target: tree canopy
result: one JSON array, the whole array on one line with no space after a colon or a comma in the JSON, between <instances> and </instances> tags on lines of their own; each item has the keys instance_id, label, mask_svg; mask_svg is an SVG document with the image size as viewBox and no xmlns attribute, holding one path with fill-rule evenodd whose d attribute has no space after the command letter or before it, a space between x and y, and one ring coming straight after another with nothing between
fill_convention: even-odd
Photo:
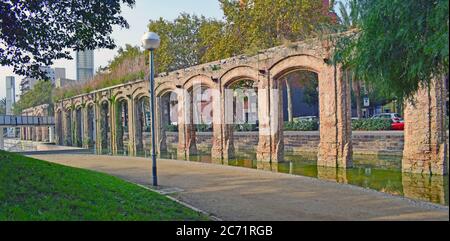
<instances>
[{"instance_id":1,"label":"tree canopy","mask_svg":"<svg viewBox=\"0 0 450 241\"><path fill-rule=\"evenodd\" d=\"M0 0L0 65L13 67L16 74L39 78L45 78L45 73L38 67L45 66L51 66L56 59L71 59L70 50L78 50L115 47L114 41L110 36L113 30L113 26L128 27L126 20L121 16L121 2L131 7L135 4L135 0L92 0L88 1L76 0L21 1Z\"/></svg>"},{"instance_id":2,"label":"tree canopy","mask_svg":"<svg viewBox=\"0 0 450 241\"><path fill-rule=\"evenodd\" d=\"M433 1L425 0L406 1L398 0L379 0L375 1L365 0L359 0L357 4L362 13L358 24L359 31L347 38L341 39L336 56L337 60L354 69L359 77L375 86L387 96L393 95L401 99L411 97L422 86L427 86L432 78L442 78L448 74L449 38L449 0L437 0Z\"/></svg>"},{"instance_id":3,"label":"tree canopy","mask_svg":"<svg viewBox=\"0 0 450 241\"><path fill-rule=\"evenodd\" d=\"M13 110L16 115L21 115L22 111L28 108L41 105L46 104L52 105L52 85L50 81L39 81L33 88L33 89L27 92L21 96L20 100L16 102L13 106Z\"/></svg>"}]
</instances>

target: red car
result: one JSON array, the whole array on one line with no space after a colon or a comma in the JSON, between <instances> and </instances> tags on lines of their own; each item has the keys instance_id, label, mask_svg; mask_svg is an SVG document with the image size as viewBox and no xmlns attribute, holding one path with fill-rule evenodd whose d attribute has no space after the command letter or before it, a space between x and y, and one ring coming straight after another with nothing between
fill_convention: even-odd
<instances>
[{"instance_id":1,"label":"red car","mask_svg":"<svg viewBox=\"0 0 450 241\"><path fill-rule=\"evenodd\" d=\"M391 119L392 121L392 130L394 130L403 131L404 129L405 124L403 119L399 114L395 113L382 113L384 114L379 114L374 116L373 118L376 119Z\"/></svg>"}]
</instances>

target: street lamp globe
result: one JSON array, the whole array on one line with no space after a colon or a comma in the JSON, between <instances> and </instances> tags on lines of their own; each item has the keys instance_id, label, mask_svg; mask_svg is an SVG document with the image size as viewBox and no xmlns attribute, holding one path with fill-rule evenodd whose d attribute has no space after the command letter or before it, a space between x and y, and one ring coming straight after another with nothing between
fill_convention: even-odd
<instances>
[{"instance_id":1,"label":"street lamp globe","mask_svg":"<svg viewBox=\"0 0 450 241\"><path fill-rule=\"evenodd\" d=\"M146 50L154 50L160 47L160 39L159 35L153 32L148 32L144 34L141 40L142 47Z\"/></svg>"}]
</instances>

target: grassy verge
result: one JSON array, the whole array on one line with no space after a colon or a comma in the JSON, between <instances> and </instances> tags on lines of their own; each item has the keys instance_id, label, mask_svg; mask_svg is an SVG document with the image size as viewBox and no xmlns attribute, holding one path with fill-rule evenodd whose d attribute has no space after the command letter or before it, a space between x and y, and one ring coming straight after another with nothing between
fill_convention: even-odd
<instances>
[{"instance_id":1,"label":"grassy verge","mask_svg":"<svg viewBox=\"0 0 450 241\"><path fill-rule=\"evenodd\" d=\"M88 220L95 221L100 220L104 221L119 220L144 220L148 221L165 220L173 221L178 220L208 220L205 216L183 206L163 196L117 178L100 173L53 164L15 154L0 151L0 220Z\"/></svg>"}]
</instances>

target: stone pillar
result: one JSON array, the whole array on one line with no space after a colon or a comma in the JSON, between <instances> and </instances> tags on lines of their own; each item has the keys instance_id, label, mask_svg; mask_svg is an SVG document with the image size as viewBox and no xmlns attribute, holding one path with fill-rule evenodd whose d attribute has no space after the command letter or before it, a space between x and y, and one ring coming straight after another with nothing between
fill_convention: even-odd
<instances>
[{"instance_id":1,"label":"stone pillar","mask_svg":"<svg viewBox=\"0 0 450 241\"><path fill-rule=\"evenodd\" d=\"M283 103L283 81L270 80L270 118L271 140L271 163L276 163L284 161L284 126Z\"/></svg>"},{"instance_id":2,"label":"stone pillar","mask_svg":"<svg viewBox=\"0 0 450 241\"><path fill-rule=\"evenodd\" d=\"M340 67L325 65L319 75L319 97L320 119L320 142L318 156L318 166L329 167L349 168L353 166L352 159L351 112L351 102L350 85L348 79L343 78L343 74Z\"/></svg>"},{"instance_id":3,"label":"stone pillar","mask_svg":"<svg viewBox=\"0 0 450 241\"><path fill-rule=\"evenodd\" d=\"M51 126L48 128L49 134L49 143L54 143L55 141L55 127Z\"/></svg>"},{"instance_id":4,"label":"stone pillar","mask_svg":"<svg viewBox=\"0 0 450 241\"><path fill-rule=\"evenodd\" d=\"M179 132L179 139L177 155L179 159L188 159L192 155L197 155L195 125L194 127L193 119L192 96L185 91L179 90L180 94L177 95L178 99L178 118L179 126L178 124Z\"/></svg>"},{"instance_id":5,"label":"stone pillar","mask_svg":"<svg viewBox=\"0 0 450 241\"><path fill-rule=\"evenodd\" d=\"M234 158L234 154L235 150L234 145L234 112L233 114L234 106L234 91L230 89L223 89L221 97L221 112L223 123L222 122L223 140L223 159L226 163L230 159Z\"/></svg>"},{"instance_id":6,"label":"stone pillar","mask_svg":"<svg viewBox=\"0 0 450 241\"><path fill-rule=\"evenodd\" d=\"M448 188L446 191L445 184L445 177L441 175L426 176L410 173L403 173L402 178L403 190L404 196L409 198L423 200L425 201L438 203L444 206L448 201Z\"/></svg>"},{"instance_id":7,"label":"stone pillar","mask_svg":"<svg viewBox=\"0 0 450 241\"><path fill-rule=\"evenodd\" d=\"M20 129L20 140L25 140L26 136L25 129L26 128L22 127Z\"/></svg>"},{"instance_id":8,"label":"stone pillar","mask_svg":"<svg viewBox=\"0 0 450 241\"><path fill-rule=\"evenodd\" d=\"M129 137L128 144L129 155L133 155L132 156L136 155L136 140L135 142L136 135L135 130L136 121L135 123L136 114L136 110L135 103L132 97L128 95L128 102L127 100L128 108L128 133Z\"/></svg>"},{"instance_id":9,"label":"stone pillar","mask_svg":"<svg viewBox=\"0 0 450 241\"><path fill-rule=\"evenodd\" d=\"M41 127L42 139L43 142L48 142L49 140L48 133L48 129L49 131L48 127Z\"/></svg>"},{"instance_id":10,"label":"stone pillar","mask_svg":"<svg viewBox=\"0 0 450 241\"><path fill-rule=\"evenodd\" d=\"M41 127L37 126L39 127L35 127L36 136L35 141L37 142L41 142L42 140L42 131Z\"/></svg>"},{"instance_id":11,"label":"stone pillar","mask_svg":"<svg viewBox=\"0 0 450 241\"><path fill-rule=\"evenodd\" d=\"M402 165L403 172L440 175L444 175L448 173L447 135L445 125L445 107L446 89L443 79L435 80L427 87L422 88L415 94L414 103L407 102L405 109L405 142Z\"/></svg>"},{"instance_id":12,"label":"stone pillar","mask_svg":"<svg viewBox=\"0 0 450 241\"><path fill-rule=\"evenodd\" d=\"M260 81L258 85L258 104L259 134L259 138L257 150L257 162L271 162L271 134L272 132L270 126L270 93L269 79L265 78Z\"/></svg>"},{"instance_id":13,"label":"stone pillar","mask_svg":"<svg viewBox=\"0 0 450 241\"><path fill-rule=\"evenodd\" d=\"M31 141L35 142L37 140L37 136L36 127L32 127L31 130L32 135L31 136Z\"/></svg>"},{"instance_id":14,"label":"stone pillar","mask_svg":"<svg viewBox=\"0 0 450 241\"><path fill-rule=\"evenodd\" d=\"M2 127L0 127L0 150L3 150L4 148L4 128Z\"/></svg>"},{"instance_id":15,"label":"stone pillar","mask_svg":"<svg viewBox=\"0 0 450 241\"><path fill-rule=\"evenodd\" d=\"M284 158L283 117L283 95L282 82L273 80L268 78L259 83L258 92L258 112L260 124L259 129L259 142L257 150L257 160L260 162L269 162L274 163L283 162Z\"/></svg>"},{"instance_id":16,"label":"stone pillar","mask_svg":"<svg viewBox=\"0 0 450 241\"><path fill-rule=\"evenodd\" d=\"M102 125L101 116L101 104L97 102L94 106L95 124L96 128L95 129L96 135L95 133L96 139L96 153L98 154L102 154L102 144L103 140L102 129L101 123Z\"/></svg>"},{"instance_id":17,"label":"stone pillar","mask_svg":"<svg viewBox=\"0 0 450 241\"><path fill-rule=\"evenodd\" d=\"M167 145L166 130L165 126L170 124L168 116L170 115L170 107L168 107L168 106L170 102L170 95L168 96L160 97L156 97L156 108L155 112L156 116L156 124L155 128L156 132L157 148L157 153L160 154L167 151Z\"/></svg>"},{"instance_id":18,"label":"stone pillar","mask_svg":"<svg viewBox=\"0 0 450 241\"><path fill-rule=\"evenodd\" d=\"M223 97L218 89L210 89L212 97L213 127L213 139L211 155L212 153L212 159L219 161L224 159L224 127L222 117L223 116L222 101ZM227 155L227 159L230 157Z\"/></svg>"},{"instance_id":19,"label":"stone pillar","mask_svg":"<svg viewBox=\"0 0 450 241\"><path fill-rule=\"evenodd\" d=\"M81 139L83 140L82 147L86 149L89 149L89 145L91 141L89 135L89 122L88 107L86 106L84 106L81 110L83 126L82 131L83 138Z\"/></svg>"},{"instance_id":20,"label":"stone pillar","mask_svg":"<svg viewBox=\"0 0 450 241\"><path fill-rule=\"evenodd\" d=\"M113 155L114 153L114 155L118 153L117 132L117 107L118 103L115 101L111 101L108 107L109 107L109 112L110 132L110 148Z\"/></svg>"},{"instance_id":21,"label":"stone pillar","mask_svg":"<svg viewBox=\"0 0 450 241\"><path fill-rule=\"evenodd\" d=\"M33 140L32 139L32 128L31 127L27 127L27 136L26 140L29 141Z\"/></svg>"}]
</instances>

